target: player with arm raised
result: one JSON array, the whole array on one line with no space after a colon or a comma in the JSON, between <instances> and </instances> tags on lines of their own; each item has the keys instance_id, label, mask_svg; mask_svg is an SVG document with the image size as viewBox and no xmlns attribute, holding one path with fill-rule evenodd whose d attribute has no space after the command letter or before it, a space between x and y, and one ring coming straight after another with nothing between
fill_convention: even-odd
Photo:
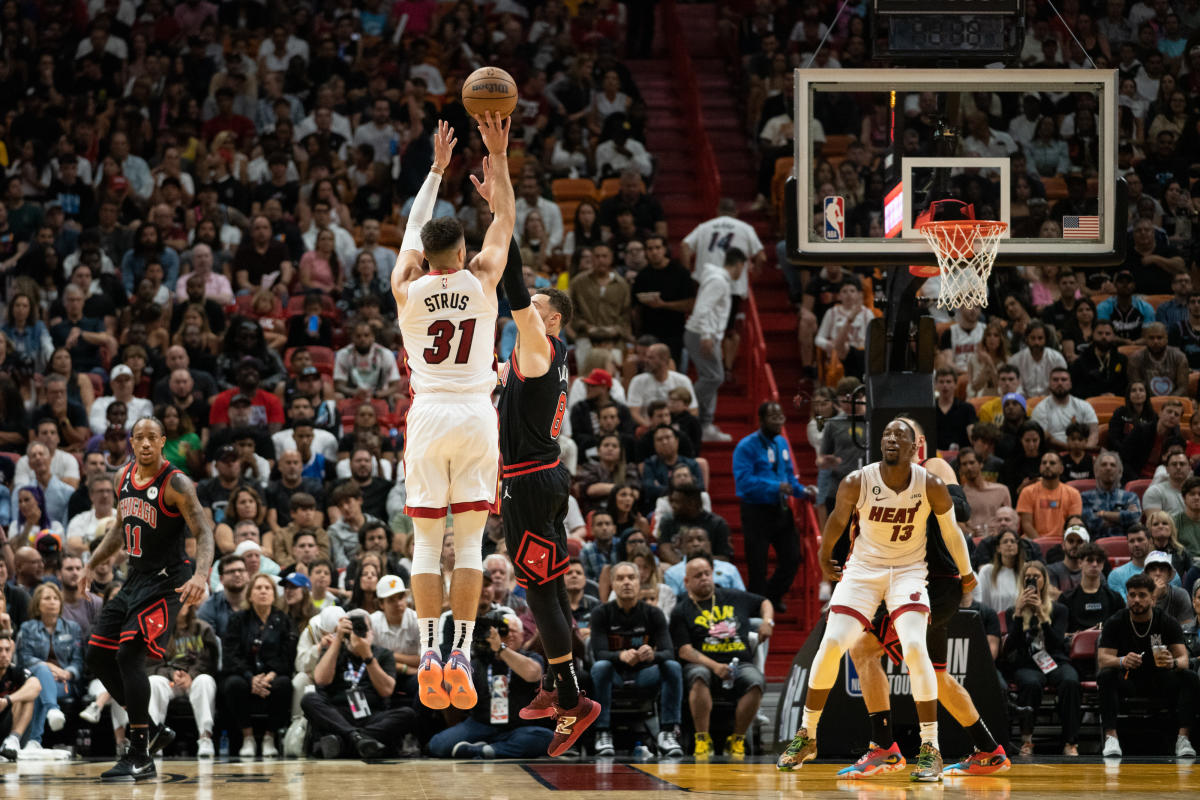
<instances>
[{"instance_id":1,"label":"player with arm raised","mask_svg":"<svg viewBox=\"0 0 1200 800\"><path fill-rule=\"evenodd\" d=\"M883 429L882 459L850 474L839 485L836 504L824 527L820 556L821 569L827 580L836 581L822 642L812 664L801 727L776 765L788 771L817 756L817 723L838 673L843 653L862 636L881 601L885 602L898 636L911 677L912 692L920 723L921 747L913 780L940 781L942 762L937 746L937 679L925 641L930 607L926 583L926 525L930 512L934 513L944 536L958 532L952 501L944 482L911 460L917 445L917 432L906 420L896 418ZM851 522L854 537L844 573L832 560L833 549Z\"/></svg>"},{"instance_id":2,"label":"player with arm raised","mask_svg":"<svg viewBox=\"0 0 1200 800\"><path fill-rule=\"evenodd\" d=\"M413 204L392 281L414 397L407 418L405 461L407 496L406 514L413 518L415 534L411 585L420 629L422 656L418 669L419 697L426 707L472 709L477 701L470 662L470 648L482 579L482 538L487 515L496 499L499 458L496 412L490 400L496 381L493 352L497 312L496 289L505 266L515 220L515 202L507 159L509 122L491 114L476 117L486 147L485 182L474 181L490 202L494 216L479 254L467 265L463 229L455 217L431 219L443 171L450 162L454 146L453 129L441 121L435 136L435 162ZM449 597L455 627L449 658L443 667L438 649L438 619L442 607L441 546L448 511L454 514L455 563ZM421 270L422 260L428 261L429 271Z\"/></svg>"},{"instance_id":3,"label":"player with arm raised","mask_svg":"<svg viewBox=\"0 0 1200 800\"><path fill-rule=\"evenodd\" d=\"M102 780L145 780L157 776L151 753L167 744L172 735L159 728L151 741L149 729L150 685L145 667L146 653L161 660L181 609L188 605L197 606L205 599L214 553L213 529L198 500L193 481L164 459L165 429L159 420L148 417L138 420L130 431L134 460L119 473L116 522L110 526L82 574L80 592L86 592L95 565L104 564L124 546L129 556L129 578L115 597L105 604L90 636L86 662L116 702L128 710L130 749L113 768L101 774ZM195 568L184 552L189 529L196 542Z\"/></svg>"}]
</instances>

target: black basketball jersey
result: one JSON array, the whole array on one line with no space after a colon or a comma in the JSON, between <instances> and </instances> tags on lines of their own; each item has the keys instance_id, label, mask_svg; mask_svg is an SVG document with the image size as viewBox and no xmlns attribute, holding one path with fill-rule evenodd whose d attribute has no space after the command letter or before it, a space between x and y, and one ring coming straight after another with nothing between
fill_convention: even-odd
<instances>
[{"instance_id":1,"label":"black basketball jersey","mask_svg":"<svg viewBox=\"0 0 1200 800\"><path fill-rule=\"evenodd\" d=\"M124 526L123 532L131 570L142 572L155 572L173 568L186 561L185 543L187 527L180 510L167 504L164 495L168 482L178 470L164 459L156 475L147 483L139 485L136 479L136 463L132 462L123 470L119 483L117 499L117 516Z\"/></svg>"},{"instance_id":2,"label":"black basketball jersey","mask_svg":"<svg viewBox=\"0 0 1200 800\"><path fill-rule=\"evenodd\" d=\"M499 444L504 464L510 468L527 463L545 464L557 461L561 455L557 441L567 410L568 371L566 346L557 338L548 336L552 349L550 367L544 375L534 378L526 378L520 373L516 350L502 370L500 377L502 388L499 401Z\"/></svg>"}]
</instances>

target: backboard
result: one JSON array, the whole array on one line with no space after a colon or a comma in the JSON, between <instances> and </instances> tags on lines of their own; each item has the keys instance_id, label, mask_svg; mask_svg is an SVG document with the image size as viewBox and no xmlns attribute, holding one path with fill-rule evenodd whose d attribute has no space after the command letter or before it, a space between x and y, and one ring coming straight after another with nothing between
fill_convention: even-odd
<instances>
[{"instance_id":1,"label":"backboard","mask_svg":"<svg viewBox=\"0 0 1200 800\"><path fill-rule=\"evenodd\" d=\"M1127 214L1123 182L1118 180L1118 117L1130 110L1118 103L1116 71L1052 69L929 69L798 69L795 75L795 134L796 223L789 240L791 260L809 264L880 265L933 264L931 250L916 228L932 201L957 199L971 206L975 219L995 219L1009 224L995 261L998 266L1049 264L1084 266L1112 265L1123 260Z\"/></svg>"}]
</instances>

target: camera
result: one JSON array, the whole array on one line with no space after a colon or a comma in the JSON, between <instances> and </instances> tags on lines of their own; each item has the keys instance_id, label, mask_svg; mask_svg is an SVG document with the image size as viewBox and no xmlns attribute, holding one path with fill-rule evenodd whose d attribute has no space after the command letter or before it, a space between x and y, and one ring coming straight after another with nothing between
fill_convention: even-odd
<instances>
[{"instance_id":1,"label":"camera","mask_svg":"<svg viewBox=\"0 0 1200 800\"><path fill-rule=\"evenodd\" d=\"M367 619L360 615L351 616L351 630L354 636L361 638L365 638L368 632L368 628Z\"/></svg>"},{"instance_id":2,"label":"camera","mask_svg":"<svg viewBox=\"0 0 1200 800\"><path fill-rule=\"evenodd\" d=\"M1025 588L1031 588L1036 591L1038 586L1038 582L1036 576L1029 575L1024 578L1024 584Z\"/></svg>"},{"instance_id":3,"label":"camera","mask_svg":"<svg viewBox=\"0 0 1200 800\"><path fill-rule=\"evenodd\" d=\"M487 614L477 618L475 625L471 647L472 659L489 660L495 656L487 640L492 629L496 630L502 640L508 635L510 629L501 611L492 611Z\"/></svg>"}]
</instances>

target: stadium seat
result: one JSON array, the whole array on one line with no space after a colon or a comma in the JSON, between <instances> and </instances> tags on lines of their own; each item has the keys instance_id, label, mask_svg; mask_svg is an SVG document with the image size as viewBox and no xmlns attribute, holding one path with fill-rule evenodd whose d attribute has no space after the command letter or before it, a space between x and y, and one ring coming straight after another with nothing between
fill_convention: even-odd
<instances>
[{"instance_id":1,"label":"stadium seat","mask_svg":"<svg viewBox=\"0 0 1200 800\"><path fill-rule=\"evenodd\" d=\"M1111 536L1097 539L1096 543L1103 549L1110 559L1114 557L1129 557L1128 540L1123 536Z\"/></svg>"},{"instance_id":2,"label":"stadium seat","mask_svg":"<svg viewBox=\"0 0 1200 800\"><path fill-rule=\"evenodd\" d=\"M998 398L995 396L980 396L978 397L973 397L967 398L967 402L973 406L977 414L977 416L982 407L987 403Z\"/></svg>"},{"instance_id":3,"label":"stadium seat","mask_svg":"<svg viewBox=\"0 0 1200 800\"><path fill-rule=\"evenodd\" d=\"M1052 536L1048 537L1039 537L1033 540L1041 550L1044 556L1048 553L1051 548L1062 544L1062 537L1057 537Z\"/></svg>"},{"instance_id":4,"label":"stadium seat","mask_svg":"<svg viewBox=\"0 0 1200 800\"><path fill-rule=\"evenodd\" d=\"M335 362L335 353L332 349L320 346L313 345L305 347L312 359L313 364L322 375L332 376ZM290 375L294 373L291 361L292 355L297 348L288 348L285 352L284 363Z\"/></svg>"},{"instance_id":5,"label":"stadium seat","mask_svg":"<svg viewBox=\"0 0 1200 800\"><path fill-rule=\"evenodd\" d=\"M1190 397L1174 396L1156 396L1150 398L1152 406L1156 414L1161 414L1162 409L1169 399L1175 399L1180 401L1183 406L1183 418L1190 418L1194 410L1193 403Z\"/></svg>"},{"instance_id":6,"label":"stadium seat","mask_svg":"<svg viewBox=\"0 0 1200 800\"><path fill-rule=\"evenodd\" d=\"M577 179L567 178L560 178L551 181L551 189L553 197L556 202L590 200L595 201L597 194L597 189L595 185L590 179L582 178Z\"/></svg>"},{"instance_id":7,"label":"stadium seat","mask_svg":"<svg viewBox=\"0 0 1200 800\"><path fill-rule=\"evenodd\" d=\"M1067 485L1071 486L1076 489L1081 493L1095 489L1097 484L1095 479L1082 479L1078 480L1067 481Z\"/></svg>"},{"instance_id":8,"label":"stadium seat","mask_svg":"<svg viewBox=\"0 0 1200 800\"><path fill-rule=\"evenodd\" d=\"M332 297L326 293L321 293L322 309L321 314L328 317L334 322L338 321L340 315ZM305 305L306 294L298 294L290 297L288 302L286 311L289 316L293 316L303 314Z\"/></svg>"},{"instance_id":9,"label":"stadium seat","mask_svg":"<svg viewBox=\"0 0 1200 800\"><path fill-rule=\"evenodd\" d=\"M573 230L575 214L580 202L576 200L558 200L557 205L559 209L563 224L564 234Z\"/></svg>"},{"instance_id":10,"label":"stadium seat","mask_svg":"<svg viewBox=\"0 0 1200 800\"><path fill-rule=\"evenodd\" d=\"M1130 562L1131 558L1130 556L1110 556L1109 561L1110 567L1114 569Z\"/></svg>"},{"instance_id":11,"label":"stadium seat","mask_svg":"<svg viewBox=\"0 0 1200 800\"><path fill-rule=\"evenodd\" d=\"M1027 415L1031 415L1038 404L1045 399L1046 395L1040 395L1028 398L1027 399L1027 407L1026 411Z\"/></svg>"},{"instance_id":12,"label":"stadium seat","mask_svg":"<svg viewBox=\"0 0 1200 800\"><path fill-rule=\"evenodd\" d=\"M1200 371L1192 370L1189 375L1188 390L1188 397L1195 397L1200 389Z\"/></svg>"},{"instance_id":13,"label":"stadium seat","mask_svg":"<svg viewBox=\"0 0 1200 800\"><path fill-rule=\"evenodd\" d=\"M1169 294L1152 294L1150 295L1145 295L1144 298L1148 303L1156 309L1163 303L1171 299L1173 295Z\"/></svg>"},{"instance_id":14,"label":"stadium seat","mask_svg":"<svg viewBox=\"0 0 1200 800\"><path fill-rule=\"evenodd\" d=\"M1067 187L1065 178L1056 176L1054 177L1041 178L1045 189L1047 201L1061 200L1067 197Z\"/></svg>"},{"instance_id":15,"label":"stadium seat","mask_svg":"<svg viewBox=\"0 0 1200 800\"><path fill-rule=\"evenodd\" d=\"M1145 492L1152 483L1152 479L1139 479L1125 483L1124 490L1133 492L1137 495L1140 502Z\"/></svg>"},{"instance_id":16,"label":"stadium seat","mask_svg":"<svg viewBox=\"0 0 1200 800\"><path fill-rule=\"evenodd\" d=\"M1086 402L1095 410L1099 423L1108 423L1116 409L1124 405L1126 400L1122 397L1116 396L1099 396L1087 398Z\"/></svg>"},{"instance_id":17,"label":"stadium seat","mask_svg":"<svg viewBox=\"0 0 1200 800\"><path fill-rule=\"evenodd\" d=\"M955 397L959 400L965 400L967 391L968 377L965 372L958 376ZM877 311L877 317L879 314Z\"/></svg>"},{"instance_id":18,"label":"stadium seat","mask_svg":"<svg viewBox=\"0 0 1200 800\"><path fill-rule=\"evenodd\" d=\"M831 157L844 157L848 152L848 148L851 142L858 138L852 134L831 134L826 136L825 142L821 146L821 156L827 159Z\"/></svg>"},{"instance_id":19,"label":"stadium seat","mask_svg":"<svg viewBox=\"0 0 1200 800\"><path fill-rule=\"evenodd\" d=\"M1077 632L1071 641L1070 658L1080 675L1084 690L1097 688L1094 680L1096 669L1097 648L1100 631L1095 629L1090 629Z\"/></svg>"}]
</instances>

